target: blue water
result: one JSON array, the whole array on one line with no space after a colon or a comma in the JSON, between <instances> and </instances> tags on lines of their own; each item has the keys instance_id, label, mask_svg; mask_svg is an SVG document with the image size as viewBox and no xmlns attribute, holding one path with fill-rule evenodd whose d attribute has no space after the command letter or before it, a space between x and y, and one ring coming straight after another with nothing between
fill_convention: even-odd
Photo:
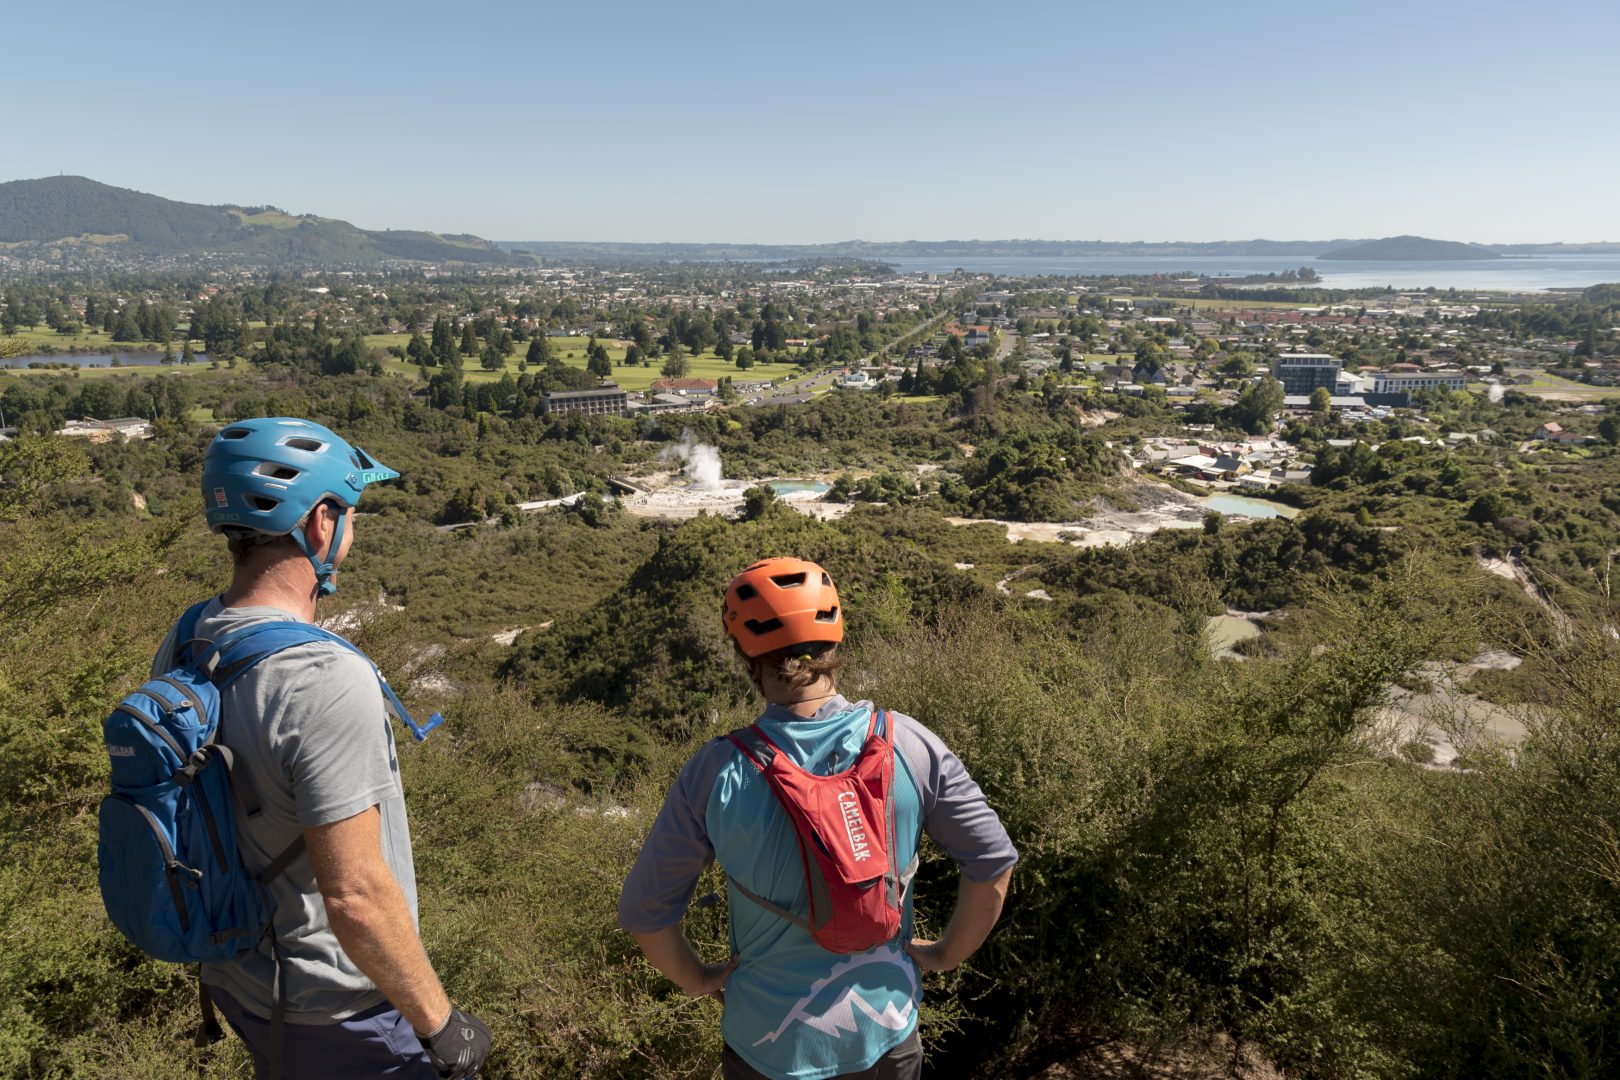
<instances>
[{"instance_id":1,"label":"blue water","mask_svg":"<svg viewBox=\"0 0 1620 1080\"><path fill-rule=\"evenodd\" d=\"M1016 276L1054 275L1073 276L1168 274L1238 277L1283 272L1308 266L1320 275L1322 288L1368 288L1391 286L1397 289L1454 288L1463 291L1538 291L1580 288L1607 282L1620 282L1620 254L1540 256L1481 261L1361 262L1319 261L1309 256L1095 256L1049 257L1042 256L885 258L901 272L948 273L958 267L971 272Z\"/></svg>"},{"instance_id":2,"label":"blue water","mask_svg":"<svg viewBox=\"0 0 1620 1080\"><path fill-rule=\"evenodd\" d=\"M1297 515L1299 510L1270 502L1225 494L1213 494L1198 500L1210 509L1225 515L1253 518L1291 518Z\"/></svg>"},{"instance_id":3,"label":"blue water","mask_svg":"<svg viewBox=\"0 0 1620 1080\"><path fill-rule=\"evenodd\" d=\"M772 481L770 485L779 495L806 492L812 492L818 494L824 493L830 489L830 485L825 483L802 481Z\"/></svg>"}]
</instances>

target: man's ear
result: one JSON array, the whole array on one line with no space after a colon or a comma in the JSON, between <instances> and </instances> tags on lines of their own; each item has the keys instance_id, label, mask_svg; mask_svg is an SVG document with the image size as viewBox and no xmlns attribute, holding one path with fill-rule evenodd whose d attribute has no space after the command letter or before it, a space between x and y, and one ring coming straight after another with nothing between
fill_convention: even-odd
<instances>
[{"instance_id":1,"label":"man's ear","mask_svg":"<svg viewBox=\"0 0 1620 1080\"><path fill-rule=\"evenodd\" d=\"M306 539L315 552L324 553L333 539L337 523L343 511L329 500L324 500L311 510L306 531Z\"/></svg>"}]
</instances>

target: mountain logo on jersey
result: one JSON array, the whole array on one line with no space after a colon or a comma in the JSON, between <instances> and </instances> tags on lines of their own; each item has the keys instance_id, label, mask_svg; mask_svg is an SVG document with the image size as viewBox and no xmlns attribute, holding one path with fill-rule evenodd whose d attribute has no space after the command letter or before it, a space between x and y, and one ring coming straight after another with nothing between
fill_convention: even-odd
<instances>
[{"instance_id":1,"label":"mountain logo on jersey","mask_svg":"<svg viewBox=\"0 0 1620 1080\"><path fill-rule=\"evenodd\" d=\"M918 993L917 971L909 957L899 947L889 944L867 953L851 956L835 965L827 976L814 982L806 995L797 1001L777 1028L755 1042L754 1046L777 1042L796 1021L838 1040L845 1031L853 1033L858 1030L857 1011L878 1026L897 1032L905 1030L912 1020ZM855 984L844 978L854 971L875 965L886 965L899 968L904 974L909 991L903 1003L898 1006L891 1000L884 1002L881 1009L874 1006ZM835 984L842 988L818 1009L811 1008Z\"/></svg>"}]
</instances>

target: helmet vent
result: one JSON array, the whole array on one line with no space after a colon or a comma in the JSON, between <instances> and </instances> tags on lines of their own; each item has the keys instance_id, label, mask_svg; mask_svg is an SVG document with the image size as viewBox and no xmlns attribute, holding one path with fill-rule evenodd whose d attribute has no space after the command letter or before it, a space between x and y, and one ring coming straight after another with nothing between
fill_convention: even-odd
<instances>
[{"instance_id":1,"label":"helmet vent","mask_svg":"<svg viewBox=\"0 0 1620 1080\"><path fill-rule=\"evenodd\" d=\"M802 587L806 582L807 574L801 571L796 573L781 575L773 575L770 580L777 586L784 589Z\"/></svg>"},{"instance_id":2,"label":"helmet vent","mask_svg":"<svg viewBox=\"0 0 1620 1080\"><path fill-rule=\"evenodd\" d=\"M744 624L753 634L762 636L783 628L781 619L775 617L765 620L747 619Z\"/></svg>"},{"instance_id":3,"label":"helmet vent","mask_svg":"<svg viewBox=\"0 0 1620 1080\"><path fill-rule=\"evenodd\" d=\"M309 452L319 452L324 449L325 444L318 440L300 436L295 436L284 440L282 444L294 449Z\"/></svg>"},{"instance_id":4,"label":"helmet vent","mask_svg":"<svg viewBox=\"0 0 1620 1080\"><path fill-rule=\"evenodd\" d=\"M832 588L832 583L829 575L824 570L821 576L821 583L824 588Z\"/></svg>"},{"instance_id":5,"label":"helmet vent","mask_svg":"<svg viewBox=\"0 0 1620 1080\"><path fill-rule=\"evenodd\" d=\"M737 587L736 594L736 598L741 601L745 601L753 599L758 595L757 591L752 584L745 583Z\"/></svg>"},{"instance_id":6,"label":"helmet vent","mask_svg":"<svg viewBox=\"0 0 1620 1080\"><path fill-rule=\"evenodd\" d=\"M265 462L253 469L256 474L269 477L277 480L288 481L294 480L300 475L300 471L291 467L271 462Z\"/></svg>"},{"instance_id":7,"label":"helmet vent","mask_svg":"<svg viewBox=\"0 0 1620 1080\"><path fill-rule=\"evenodd\" d=\"M251 434L250 430L245 428L230 428L223 431L220 436L222 439L235 440L246 438Z\"/></svg>"},{"instance_id":8,"label":"helmet vent","mask_svg":"<svg viewBox=\"0 0 1620 1080\"><path fill-rule=\"evenodd\" d=\"M256 494L249 494L244 498L253 509L263 512L271 512L279 506L281 501Z\"/></svg>"},{"instance_id":9,"label":"helmet vent","mask_svg":"<svg viewBox=\"0 0 1620 1080\"><path fill-rule=\"evenodd\" d=\"M837 623L839 616L839 610L836 606L832 608L824 611L817 611L815 618L816 622L821 623Z\"/></svg>"}]
</instances>

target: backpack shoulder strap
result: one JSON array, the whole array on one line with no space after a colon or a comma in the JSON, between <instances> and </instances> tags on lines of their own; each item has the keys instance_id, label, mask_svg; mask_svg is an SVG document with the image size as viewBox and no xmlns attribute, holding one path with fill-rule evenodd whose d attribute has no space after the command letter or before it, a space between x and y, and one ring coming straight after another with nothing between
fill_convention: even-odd
<instances>
[{"instance_id":1,"label":"backpack shoulder strap","mask_svg":"<svg viewBox=\"0 0 1620 1080\"><path fill-rule=\"evenodd\" d=\"M737 729L726 736L760 772L767 772L779 751L774 744L755 723L743 728Z\"/></svg>"},{"instance_id":2,"label":"backpack shoulder strap","mask_svg":"<svg viewBox=\"0 0 1620 1080\"><path fill-rule=\"evenodd\" d=\"M269 656L303 644L320 641L336 644L362 658L371 667L391 713L408 727L416 741L424 741L429 732L444 722L442 715L435 711L425 724L417 724L375 664L363 651L345 638L311 624L289 620L264 622L247 627L223 638L211 648L218 661L211 676L215 684L223 688Z\"/></svg>"},{"instance_id":3,"label":"backpack shoulder strap","mask_svg":"<svg viewBox=\"0 0 1620 1080\"><path fill-rule=\"evenodd\" d=\"M746 887L735 877L728 873L727 878L731 885L743 896L767 911L808 931L814 931L809 919L798 916L787 909L768 900Z\"/></svg>"},{"instance_id":4,"label":"backpack shoulder strap","mask_svg":"<svg viewBox=\"0 0 1620 1080\"><path fill-rule=\"evenodd\" d=\"M196 602L186 609L175 626L170 658L170 666L191 662L193 650L192 646L202 641L197 635L196 628L201 619L202 613L211 602L211 598Z\"/></svg>"},{"instance_id":5,"label":"backpack shoulder strap","mask_svg":"<svg viewBox=\"0 0 1620 1080\"><path fill-rule=\"evenodd\" d=\"M212 662L210 678L222 690L265 658L294 647L326 639L326 633L313 625L290 620L271 620L253 624L228 634L213 643L203 656Z\"/></svg>"}]
</instances>

